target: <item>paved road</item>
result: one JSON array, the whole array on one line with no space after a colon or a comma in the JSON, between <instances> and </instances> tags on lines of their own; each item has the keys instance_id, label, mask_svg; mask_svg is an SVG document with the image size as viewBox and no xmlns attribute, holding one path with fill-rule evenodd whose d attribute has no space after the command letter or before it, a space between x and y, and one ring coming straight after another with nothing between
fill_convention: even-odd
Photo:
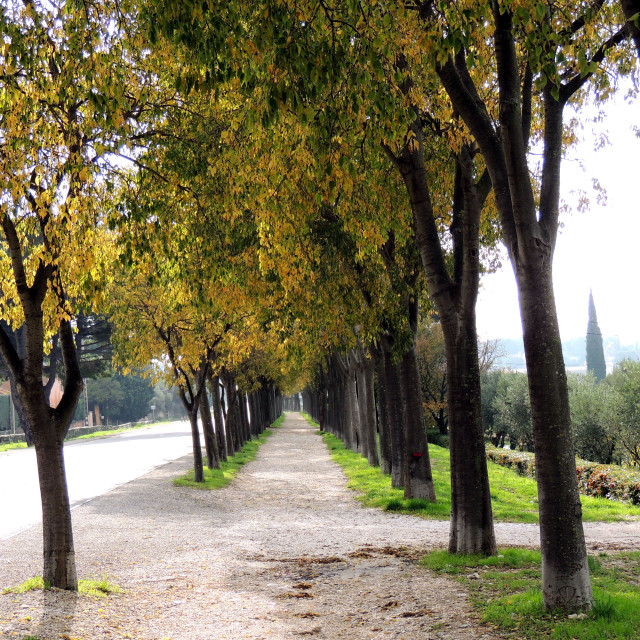
<instances>
[{"instance_id":1,"label":"paved road","mask_svg":"<svg viewBox=\"0 0 640 640\"><path fill-rule=\"evenodd\" d=\"M71 505L76 506L140 476L159 466L191 453L192 445L189 422L172 422L107 437L65 442L64 451ZM20 449L0 453L0 540L4 540L41 521L41 505L34 449Z\"/></svg>"}]
</instances>

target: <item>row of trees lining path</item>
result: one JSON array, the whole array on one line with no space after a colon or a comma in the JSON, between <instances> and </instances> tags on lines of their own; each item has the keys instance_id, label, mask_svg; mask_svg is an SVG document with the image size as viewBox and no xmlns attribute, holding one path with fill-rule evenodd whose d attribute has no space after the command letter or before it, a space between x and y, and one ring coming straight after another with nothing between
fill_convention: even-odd
<instances>
[{"instance_id":1,"label":"row of trees lining path","mask_svg":"<svg viewBox=\"0 0 640 640\"><path fill-rule=\"evenodd\" d=\"M420 551L447 545L449 523L363 508L346 485L342 472L330 459L323 441L299 414L287 413L281 427L262 445L256 459L247 465L228 488L211 493L171 487L171 479L190 468L189 458L174 462L73 510L79 570L85 575L106 576L127 591L122 596L78 601L75 594L58 591L22 594L20 602L29 608L16 610L12 597L0 598L0 620L7 621L3 628L42 638L63 635L97 638L127 634L142 640L167 636L178 640L219 640L243 636L285 638L319 628L318 637L363 639L371 637L429 637L431 627L443 623L440 632L453 639L494 638L493 632L476 625L469 605L454 582L438 577L392 553L402 547ZM16 538L0 543L0 585L20 583L39 571L40 527L33 527ZM639 547L638 523L606 525L587 524L588 545ZM496 524L497 543L537 546L539 533L534 525ZM426 610L432 614L401 617ZM305 592L314 597L293 597ZM33 619L24 619L25 609Z\"/></svg>"},{"instance_id":2,"label":"row of trees lining path","mask_svg":"<svg viewBox=\"0 0 640 640\"><path fill-rule=\"evenodd\" d=\"M590 609L592 599L573 458L567 385L555 307L551 268L559 222L559 186L565 106L582 102L588 89L606 98L616 78L636 74L637 2L552 3L529 0L522 6L500 0L487 0L459 10L458 3L413 2L375 3L364 12L360 2L228 3L143 0L41 3L23 0L3 11L2 137L9 141L2 155L2 315L14 331L25 326L24 354L0 326L0 351L10 372L38 453L43 499L45 577L58 587L76 589L73 543L61 443L82 388L73 317L81 309L106 308L115 320L118 365L141 368L151 363L178 388L193 427L195 477L200 480L202 464L195 425L209 375L228 373L229 416L247 436L247 394L263 386L298 388L311 381L329 353L328 379L353 366L358 372L333 411L352 411L345 437L374 458L373 431L350 427L357 416L374 415L364 359L390 358L397 376L384 364L391 447L391 472L409 495L433 498L415 371L415 333L419 302L427 296L440 318L446 345L453 498L449 547L452 552L496 553L481 422L475 307L482 261L502 238L518 283L537 458L545 607L569 610ZM50 407L43 382L44 354L57 343L63 355L65 391L58 407ZM208 463L215 466L223 442L207 429ZM532 139L543 149L539 175L529 171ZM353 383L366 401L354 410Z\"/></svg>"}]
</instances>

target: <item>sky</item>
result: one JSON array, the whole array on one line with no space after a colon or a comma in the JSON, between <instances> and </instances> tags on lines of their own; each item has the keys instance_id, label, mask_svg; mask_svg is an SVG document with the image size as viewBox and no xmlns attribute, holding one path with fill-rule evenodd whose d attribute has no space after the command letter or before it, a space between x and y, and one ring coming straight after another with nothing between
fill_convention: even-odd
<instances>
[{"instance_id":1,"label":"sky","mask_svg":"<svg viewBox=\"0 0 640 640\"><path fill-rule=\"evenodd\" d=\"M554 287L562 340L586 336L589 289L593 291L599 325L604 337L618 337L622 345L632 345L640 341L640 138L635 135L633 125L640 126L640 102L629 103L620 98L605 106L605 116L602 121L595 124L583 117L583 129L581 141L566 152L561 171L561 196L570 211L560 213L561 225L554 260ZM477 310L478 331L480 339L497 338L516 338L522 335L514 275L505 253L502 271L483 276ZM586 211L578 212L576 191L581 189L587 193L591 201ZM606 203L597 204L597 195L590 186L595 176L607 194ZM595 151L596 142L605 132L610 144Z\"/></svg>"}]
</instances>

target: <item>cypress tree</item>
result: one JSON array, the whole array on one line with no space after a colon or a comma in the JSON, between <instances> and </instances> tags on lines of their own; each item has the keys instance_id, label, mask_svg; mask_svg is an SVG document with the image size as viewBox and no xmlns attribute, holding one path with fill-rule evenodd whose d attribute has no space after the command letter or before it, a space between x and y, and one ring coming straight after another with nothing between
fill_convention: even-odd
<instances>
[{"instance_id":1,"label":"cypress tree","mask_svg":"<svg viewBox=\"0 0 640 640\"><path fill-rule=\"evenodd\" d=\"M603 341L602 334L598 325L597 320L595 305L592 293L590 290L589 300L588 323L586 338L586 352L587 372L593 372L597 383L606 376L606 365L604 356Z\"/></svg>"}]
</instances>

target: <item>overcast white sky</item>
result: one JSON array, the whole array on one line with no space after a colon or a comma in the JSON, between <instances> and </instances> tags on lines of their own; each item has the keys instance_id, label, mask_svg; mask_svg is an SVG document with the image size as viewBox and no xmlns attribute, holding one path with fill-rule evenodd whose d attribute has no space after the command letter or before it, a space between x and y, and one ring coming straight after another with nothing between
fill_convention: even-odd
<instances>
[{"instance_id":1,"label":"overcast white sky","mask_svg":"<svg viewBox=\"0 0 640 640\"><path fill-rule=\"evenodd\" d=\"M640 126L640 103L626 103L621 99L607 106L605 121L596 125L584 122L584 140L568 151L562 166L561 195L573 211L560 215L564 225L557 244L554 261L554 286L562 340L586 335L589 288L593 290L599 325L604 336L618 336L623 344L640 343L640 140L633 131L633 125ZM522 335L514 277L509 262L505 258L502 271L484 277L477 309L477 319L480 338L514 338ZM575 210L576 196L570 192L580 188L591 194L591 203L588 211L581 213ZM591 187L591 177L596 177L607 192L607 203L599 206ZM607 131L610 145L595 151L594 145L598 132ZM577 158L581 159L584 171L579 166Z\"/></svg>"}]
</instances>

